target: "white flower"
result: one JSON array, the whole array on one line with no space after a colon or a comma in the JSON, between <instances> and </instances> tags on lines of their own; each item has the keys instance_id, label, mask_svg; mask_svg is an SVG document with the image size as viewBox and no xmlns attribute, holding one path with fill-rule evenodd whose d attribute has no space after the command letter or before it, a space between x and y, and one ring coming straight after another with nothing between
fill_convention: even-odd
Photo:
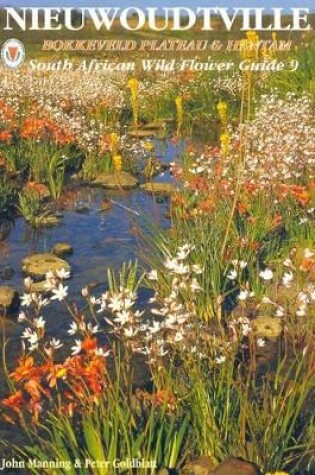
<instances>
[{"instance_id":1,"label":"white flower","mask_svg":"<svg viewBox=\"0 0 315 475\"><path fill-rule=\"evenodd\" d=\"M288 273L284 273L284 275L282 279L282 282L285 287L290 288L291 286L292 281L294 280L294 276L292 272L291 271Z\"/></svg>"},{"instance_id":2,"label":"white flower","mask_svg":"<svg viewBox=\"0 0 315 475\"><path fill-rule=\"evenodd\" d=\"M21 306L29 307L32 303L33 301L32 294L30 293L24 293L21 297Z\"/></svg>"},{"instance_id":3,"label":"white flower","mask_svg":"<svg viewBox=\"0 0 315 475\"><path fill-rule=\"evenodd\" d=\"M18 320L19 323L22 323L26 321L26 316L25 311L24 313L23 311L19 313Z\"/></svg>"},{"instance_id":4,"label":"white flower","mask_svg":"<svg viewBox=\"0 0 315 475\"><path fill-rule=\"evenodd\" d=\"M97 325L93 326L90 322L87 326L88 330L93 334L95 334L99 332L100 330L99 331L99 326Z\"/></svg>"},{"instance_id":5,"label":"white flower","mask_svg":"<svg viewBox=\"0 0 315 475\"><path fill-rule=\"evenodd\" d=\"M301 218L299 222L299 226L300 225L306 224L309 220L308 218L304 217L305 218Z\"/></svg>"},{"instance_id":6,"label":"white flower","mask_svg":"<svg viewBox=\"0 0 315 475\"><path fill-rule=\"evenodd\" d=\"M195 292L202 291L202 287L199 284L196 278L193 278L190 284L190 287L193 292Z\"/></svg>"},{"instance_id":7,"label":"white flower","mask_svg":"<svg viewBox=\"0 0 315 475\"><path fill-rule=\"evenodd\" d=\"M78 328L76 322L72 322L70 325L70 330L69 328L68 333L69 335L73 335L77 332Z\"/></svg>"},{"instance_id":8,"label":"white flower","mask_svg":"<svg viewBox=\"0 0 315 475\"><path fill-rule=\"evenodd\" d=\"M193 266L192 264L192 271L196 274L202 274L203 272L202 268L198 264L194 264Z\"/></svg>"},{"instance_id":9,"label":"white flower","mask_svg":"<svg viewBox=\"0 0 315 475\"><path fill-rule=\"evenodd\" d=\"M168 269L172 271L178 264L178 263L176 259L171 259L168 257L164 263L164 266Z\"/></svg>"},{"instance_id":10,"label":"white flower","mask_svg":"<svg viewBox=\"0 0 315 475\"><path fill-rule=\"evenodd\" d=\"M228 275L227 273L227 277L228 279L233 281L236 280L236 279L238 275L237 271L234 268L233 271L232 269Z\"/></svg>"},{"instance_id":11,"label":"white flower","mask_svg":"<svg viewBox=\"0 0 315 475\"><path fill-rule=\"evenodd\" d=\"M41 315L39 318L35 318L34 321L35 327L38 329L44 329L46 321L45 323L45 321Z\"/></svg>"},{"instance_id":12,"label":"white flower","mask_svg":"<svg viewBox=\"0 0 315 475\"><path fill-rule=\"evenodd\" d=\"M66 271L65 268L62 268L56 271L57 278L58 277L60 279L69 279L70 277L70 271Z\"/></svg>"},{"instance_id":13,"label":"white flower","mask_svg":"<svg viewBox=\"0 0 315 475\"><path fill-rule=\"evenodd\" d=\"M138 329L134 329L130 327L129 328L125 328L124 331L124 335L128 338L130 338L134 336L138 333Z\"/></svg>"},{"instance_id":14,"label":"white flower","mask_svg":"<svg viewBox=\"0 0 315 475\"><path fill-rule=\"evenodd\" d=\"M283 263L284 266L289 267L293 267L293 264L290 258L286 258Z\"/></svg>"},{"instance_id":15,"label":"white flower","mask_svg":"<svg viewBox=\"0 0 315 475\"><path fill-rule=\"evenodd\" d=\"M251 327L249 323L242 323L241 326L241 331L243 336L248 336L248 334L252 331Z\"/></svg>"},{"instance_id":16,"label":"white flower","mask_svg":"<svg viewBox=\"0 0 315 475\"><path fill-rule=\"evenodd\" d=\"M27 339L30 344L33 345L35 350L35 345L38 345L38 339L39 341L38 335L37 333L29 328L26 328L22 335L22 338Z\"/></svg>"},{"instance_id":17,"label":"white flower","mask_svg":"<svg viewBox=\"0 0 315 475\"><path fill-rule=\"evenodd\" d=\"M308 259L314 256L314 253L312 252L307 248L304 251L303 256L304 254L304 258Z\"/></svg>"},{"instance_id":18,"label":"white flower","mask_svg":"<svg viewBox=\"0 0 315 475\"><path fill-rule=\"evenodd\" d=\"M274 304L270 298L265 296L262 298L262 303L266 304L270 304L272 305Z\"/></svg>"},{"instance_id":19,"label":"white flower","mask_svg":"<svg viewBox=\"0 0 315 475\"><path fill-rule=\"evenodd\" d=\"M246 268L248 264L246 261L242 260L239 262L240 269L242 269L242 270Z\"/></svg>"},{"instance_id":20,"label":"white flower","mask_svg":"<svg viewBox=\"0 0 315 475\"><path fill-rule=\"evenodd\" d=\"M306 305L302 305L297 309L296 314L296 315L300 317L304 317L306 314L307 307Z\"/></svg>"},{"instance_id":21,"label":"white flower","mask_svg":"<svg viewBox=\"0 0 315 475\"><path fill-rule=\"evenodd\" d=\"M31 344L29 348L30 353L31 352L37 349L38 349L38 342Z\"/></svg>"},{"instance_id":22,"label":"white flower","mask_svg":"<svg viewBox=\"0 0 315 475\"><path fill-rule=\"evenodd\" d=\"M134 300L131 298L125 298L124 301L124 308L126 309L130 309L134 304Z\"/></svg>"},{"instance_id":23,"label":"white flower","mask_svg":"<svg viewBox=\"0 0 315 475\"><path fill-rule=\"evenodd\" d=\"M29 277L28 277L24 279L24 284L27 289L30 289L33 283L33 280Z\"/></svg>"},{"instance_id":24,"label":"white flower","mask_svg":"<svg viewBox=\"0 0 315 475\"><path fill-rule=\"evenodd\" d=\"M105 352L103 348L98 348L94 350L95 355L99 356L106 357L110 355L110 351L108 351L110 350L106 351Z\"/></svg>"},{"instance_id":25,"label":"white flower","mask_svg":"<svg viewBox=\"0 0 315 475\"><path fill-rule=\"evenodd\" d=\"M39 295L37 298L37 304L39 308L41 308L48 305L50 302L50 300L46 298L43 299L42 296Z\"/></svg>"},{"instance_id":26,"label":"white flower","mask_svg":"<svg viewBox=\"0 0 315 475\"><path fill-rule=\"evenodd\" d=\"M50 341L50 344L52 348L57 349L61 348L63 345L60 340L58 340L54 338Z\"/></svg>"},{"instance_id":27,"label":"white flower","mask_svg":"<svg viewBox=\"0 0 315 475\"><path fill-rule=\"evenodd\" d=\"M315 299L315 289L314 285L310 284L308 287L308 292L312 301L314 301Z\"/></svg>"},{"instance_id":28,"label":"white flower","mask_svg":"<svg viewBox=\"0 0 315 475\"><path fill-rule=\"evenodd\" d=\"M260 349L261 348L265 347L266 343L264 339L260 338L258 338L257 341L257 345Z\"/></svg>"},{"instance_id":29,"label":"white flower","mask_svg":"<svg viewBox=\"0 0 315 475\"><path fill-rule=\"evenodd\" d=\"M260 272L259 275L263 280L268 281L272 280L273 276L273 271L271 269L267 268L265 270Z\"/></svg>"},{"instance_id":30,"label":"white flower","mask_svg":"<svg viewBox=\"0 0 315 475\"><path fill-rule=\"evenodd\" d=\"M46 275L46 280L44 284L44 288L48 291L51 291L56 288L57 283L58 283L57 279L53 276L52 278L47 278L47 273Z\"/></svg>"},{"instance_id":31,"label":"white flower","mask_svg":"<svg viewBox=\"0 0 315 475\"><path fill-rule=\"evenodd\" d=\"M123 310L121 312L117 312L116 316L113 320L117 323L124 325L129 322L131 315L131 314L129 311Z\"/></svg>"},{"instance_id":32,"label":"white flower","mask_svg":"<svg viewBox=\"0 0 315 475\"><path fill-rule=\"evenodd\" d=\"M181 332L177 332L175 335L174 340L175 342L179 342L183 340L183 334Z\"/></svg>"},{"instance_id":33,"label":"white flower","mask_svg":"<svg viewBox=\"0 0 315 475\"><path fill-rule=\"evenodd\" d=\"M221 364L225 362L226 361L226 357L222 355L220 356L215 358L215 360L217 364Z\"/></svg>"},{"instance_id":34,"label":"white flower","mask_svg":"<svg viewBox=\"0 0 315 475\"><path fill-rule=\"evenodd\" d=\"M244 290L240 291L240 292L238 296L239 300L244 301L248 298L248 292L247 290Z\"/></svg>"},{"instance_id":35,"label":"white flower","mask_svg":"<svg viewBox=\"0 0 315 475\"><path fill-rule=\"evenodd\" d=\"M173 272L180 275L188 274L189 272L189 266L185 265L181 262L174 267Z\"/></svg>"},{"instance_id":36,"label":"white flower","mask_svg":"<svg viewBox=\"0 0 315 475\"><path fill-rule=\"evenodd\" d=\"M81 352L82 348L82 344L81 340L77 340L76 338L75 343L75 345L71 347L72 353L73 356L79 354Z\"/></svg>"},{"instance_id":37,"label":"white flower","mask_svg":"<svg viewBox=\"0 0 315 475\"><path fill-rule=\"evenodd\" d=\"M152 270L151 272L147 274L148 279L150 280L157 281L158 279L158 275L157 270Z\"/></svg>"},{"instance_id":38,"label":"white flower","mask_svg":"<svg viewBox=\"0 0 315 475\"><path fill-rule=\"evenodd\" d=\"M110 301L109 305L108 303L108 308L109 308L114 312L118 312L122 310L125 306L120 295L115 295L109 299Z\"/></svg>"},{"instance_id":39,"label":"white flower","mask_svg":"<svg viewBox=\"0 0 315 475\"><path fill-rule=\"evenodd\" d=\"M99 304L101 303L100 299L96 299L96 297L94 296L90 296L90 304L93 306L97 305L95 304Z\"/></svg>"},{"instance_id":40,"label":"white flower","mask_svg":"<svg viewBox=\"0 0 315 475\"><path fill-rule=\"evenodd\" d=\"M243 301L246 300L246 299L254 296L254 292L250 292L249 290L245 289L246 290L241 290L238 296L239 300Z\"/></svg>"},{"instance_id":41,"label":"white flower","mask_svg":"<svg viewBox=\"0 0 315 475\"><path fill-rule=\"evenodd\" d=\"M178 252L177 253L177 259L181 260L185 260L188 256L190 252L190 248L186 246L181 246L183 247L180 247Z\"/></svg>"},{"instance_id":42,"label":"white flower","mask_svg":"<svg viewBox=\"0 0 315 475\"><path fill-rule=\"evenodd\" d=\"M303 291L298 294L298 301L302 303L303 305L307 305L310 302L308 296L306 292Z\"/></svg>"},{"instance_id":43,"label":"white flower","mask_svg":"<svg viewBox=\"0 0 315 475\"><path fill-rule=\"evenodd\" d=\"M60 283L57 289L52 289L53 294L54 294L51 298L51 300L55 300L62 301L67 297L68 293L68 288L66 285L65 287L61 284Z\"/></svg>"},{"instance_id":44,"label":"white flower","mask_svg":"<svg viewBox=\"0 0 315 475\"><path fill-rule=\"evenodd\" d=\"M88 287L84 287L81 291L82 296L85 298L87 298L89 296L89 292Z\"/></svg>"},{"instance_id":45,"label":"white flower","mask_svg":"<svg viewBox=\"0 0 315 475\"><path fill-rule=\"evenodd\" d=\"M276 312L276 316L279 317L283 317L285 313L284 308L282 306L278 306Z\"/></svg>"},{"instance_id":46,"label":"white flower","mask_svg":"<svg viewBox=\"0 0 315 475\"><path fill-rule=\"evenodd\" d=\"M158 333L160 331L161 327L161 323L156 321L153 321L153 322L152 326L148 328L148 330L151 334Z\"/></svg>"}]
</instances>

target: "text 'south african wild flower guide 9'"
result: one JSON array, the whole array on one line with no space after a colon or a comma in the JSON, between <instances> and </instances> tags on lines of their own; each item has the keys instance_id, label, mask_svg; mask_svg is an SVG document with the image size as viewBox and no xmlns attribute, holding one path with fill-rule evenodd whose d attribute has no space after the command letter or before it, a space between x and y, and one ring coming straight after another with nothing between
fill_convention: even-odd
<instances>
[{"instance_id":1,"label":"text 'south african wild flower guide 9'","mask_svg":"<svg viewBox=\"0 0 315 475\"><path fill-rule=\"evenodd\" d=\"M193 4L187 0L108 1L96 0L0 0L0 474L27 475L315 475L315 7L311 1L200 0Z\"/></svg>"}]
</instances>

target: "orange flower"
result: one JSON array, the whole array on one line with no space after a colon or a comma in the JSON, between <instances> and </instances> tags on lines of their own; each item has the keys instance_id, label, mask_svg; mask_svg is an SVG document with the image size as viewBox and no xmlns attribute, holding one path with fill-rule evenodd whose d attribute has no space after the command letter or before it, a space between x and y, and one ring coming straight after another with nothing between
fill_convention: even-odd
<instances>
[{"instance_id":1,"label":"orange flower","mask_svg":"<svg viewBox=\"0 0 315 475\"><path fill-rule=\"evenodd\" d=\"M249 209L249 205L243 202L239 202L237 205L237 209L240 214L245 214Z\"/></svg>"},{"instance_id":2,"label":"orange flower","mask_svg":"<svg viewBox=\"0 0 315 475\"><path fill-rule=\"evenodd\" d=\"M20 412L21 408L25 402L22 392L19 390L6 399L2 400L2 405L15 411L16 412Z\"/></svg>"},{"instance_id":3,"label":"orange flower","mask_svg":"<svg viewBox=\"0 0 315 475\"><path fill-rule=\"evenodd\" d=\"M14 381L18 382L24 379L26 379L30 377L36 372L36 367L35 369L33 357L30 356L19 359L19 364L15 370L11 375Z\"/></svg>"},{"instance_id":4,"label":"orange flower","mask_svg":"<svg viewBox=\"0 0 315 475\"><path fill-rule=\"evenodd\" d=\"M149 401L154 404L159 405L165 405L173 407L176 403L176 399L174 395L167 389L165 390L162 389L152 394L147 392L148 391L139 391L138 393L138 397L142 398L145 400Z\"/></svg>"},{"instance_id":5,"label":"orange flower","mask_svg":"<svg viewBox=\"0 0 315 475\"><path fill-rule=\"evenodd\" d=\"M64 379L67 373L67 369L62 365L60 364L54 365L52 364L49 369L49 373L47 377L47 381L49 382L49 387L51 388L56 386L57 384L58 379Z\"/></svg>"},{"instance_id":6,"label":"orange flower","mask_svg":"<svg viewBox=\"0 0 315 475\"><path fill-rule=\"evenodd\" d=\"M210 197L200 202L199 205L200 210L206 213L210 213L214 211L216 208L212 198Z\"/></svg>"},{"instance_id":7,"label":"orange flower","mask_svg":"<svg viewBox=\"0 0 315 475\"><path fill-rule=\"evenodd\" d=\"M97 347L97 342L96 338L93 338L89 336L87 336L84 340L82 344L82 349L83 349L88 352L91 351L95 350Z\"/></svg>"},{"instance_id":8,"label":"orange flower","mask_svg":"<svg viewBox=\"0 0 315 475\"><path fill-rule=\"evenodd\" d=\"M275 228L279 226L283 221L283 219L281 215L275 215L273 218L272 223L272 227Z\"/></svg>"},{"instance_id":9,"label":"orange flower","mask_svg":"<svg viewBox=\"0 0 315 475\"><path fill-rule=\"evenodd\" d=\"M35 190L38 194L40 198L44 198L42 197L47 196L48 192L49 191L47 186L41 183L37 183L32 181L28 181L25 186L26 189L30 189Z\"/></svg>"},{"instance_id":10,"label":"orange flower","mask_svg":"<svg viewBox=\"0 0 315 475\"><path fill-rule=\"evenodd\" d=\"M310 258L303 258L300 265L300 270L304 271L302 272L307 272L311 270L314 267L315 263L314 259Z\"/></svg>"},{"instance_id":11,"label":"orange flower","mask_svg":"<svg viewBox=\"0 0 315 475\"><path fill-rule=\"evenodd\" d=\"M4 122L10 123L12 125L16 115L16 113L14 109L4 102L2 101L0 101L0 120Z\"/></svg>"},{"instance_id":12,"label":"orange flower","mask_svg":"<svg viewBox=\"0 0 315 475\"><path fill-rule=\"evenodd\" d=\"M41 396L42 387L38 380L34 379L31 379L25 383L24 386L25 391L30 395L33 400L40 400Z\"/></svg>"},{"instance_id":13,"label":"orange flower","mask_svg":"<svg viewBox=\"0 0 315 475\"><path fill-rule=\"evenodd\" d=\"M45 121L42 119L37 118L33 117L29 117L31 118L26 119L22 127L21 133L21 137L25 139L35 139L42 138L45 132Z\"/></svg>"},{"instance_id":14,"label":"orange flower","mask_svg":"<svg viewBox=\"0 0 315 475\"><path fill-rule=\"evenodd\" d=\"M292 193L296 200L303 206L307 205L310 200L310 195L308 191L304 189L297 189L299 190L294 190Z\"/></svg>"},{"instance_id":15,"label":"orange flower","mask_svg":"<svg viewBox=\"0 0 315 475\"><path fill-rule=\"evenodd\" d=\"M12 139L12 133L8 131L0 131L0 142L10 143Z\"/></svg>"},{"instance_id":16,"label":"orange flower","mask_svg":"<svg viewBox=\"0 0 315 475\"><path fill-rule=\"evenodd\" d=\"M174 405L176 401L176 399L174 395L168 390L158 390L157 392L152 395L152 401L159 405L167 404L168 405Z\"/></svg>"}]
</instances>

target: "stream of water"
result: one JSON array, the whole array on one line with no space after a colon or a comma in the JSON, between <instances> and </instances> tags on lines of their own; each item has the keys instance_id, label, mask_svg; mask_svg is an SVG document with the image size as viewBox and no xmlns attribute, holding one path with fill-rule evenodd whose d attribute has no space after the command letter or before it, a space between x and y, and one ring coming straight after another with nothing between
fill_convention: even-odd
<instances>
[{"instance_id":1,"label":"stream of water","mask_svg":"<svg viewBox=\"0 0 315 475\"><path fill-rule=\"evenodd\" d=\"M69 287L69 300L74 301L81 297L81 289L88 284L96 285L95 294L99 293L106 284L106 268L119 269L123 263L139 258L141 249L137 224L143 218L156 222L163 226L168 226L167 212L169 207L168 200L160 200L146 194L139 189L131 191L107 191L103 189L83 186L65 190L61 225L40 231L32 230L25 222L23 218L18 218L7 240L0 244L0 259L1 267L8 265L15 271L11 281L0 281L0 285L9 285L17 288L19 292L24 293L23 276L21 269L21 260L29 254L36 252L49 252L56 242L64 241L70 243L73 248L73 254L66 258L71 265L72 277L67 283ZM47 308L47 334L65 340L69 326L69 315L62 304L57 303ZM6 350L6 359L9 366L15 362L20 349L22 326L12 319L6 321L3 327L8 344ZM182 152L183 144L166 141L156 141L155 146L157 158L164 162L170 162L176 160ZM19 436L13 428L1 427L0 434L2 439L12 442L19 441ZM154 179L160 182L173 180L167 171ZM106 211L102 211L103 200L112 200L112 207ZM0 387L0 396L4 395L7 389L4 380ZM3 340L0 344L0 352L3 346Z\"/></svg>"}]
</instances>

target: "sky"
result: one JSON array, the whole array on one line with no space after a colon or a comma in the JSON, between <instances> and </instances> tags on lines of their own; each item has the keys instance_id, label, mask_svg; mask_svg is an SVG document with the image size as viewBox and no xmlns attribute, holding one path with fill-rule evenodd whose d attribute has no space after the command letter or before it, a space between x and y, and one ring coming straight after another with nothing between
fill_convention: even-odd
<instances>
[{"instance_id":1,"label":"sky","mask_svg":"<svg viewBox=\"0 0 315 475\"><path fill-rule=\"evenodd\" d=\"M168 7L184 6L193 8L199 6L238 7L263 7L269 9L273 7L281 7L285 8L296 7L300 8L305 7L312 8L313 1L309 0L262 0L258 1L242 0L198 0L193 2L189 0L118 0L0 0L0 6L28 7L45 6L51 7L54 6L64 7L68 6L75 7L97 7L102 6L119 7L123 8L128 6L147 7L145 6Z\"/></svg>"}]
</instances>

